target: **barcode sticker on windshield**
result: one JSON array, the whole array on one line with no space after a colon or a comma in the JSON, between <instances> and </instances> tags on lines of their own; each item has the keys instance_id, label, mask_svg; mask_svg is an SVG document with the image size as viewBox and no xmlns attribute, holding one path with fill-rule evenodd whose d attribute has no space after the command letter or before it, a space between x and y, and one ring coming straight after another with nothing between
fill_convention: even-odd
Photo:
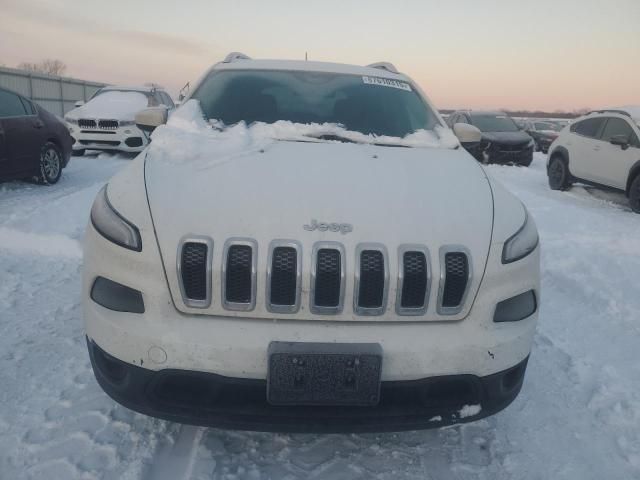
<instances>
[{"instance_id":1,"label":"barcode sticker on windshield","mask_svg":"<svg viewBox=\"0 0 640 480\"><path fill-rule=\"evenodd\" d=\"M362 77L364 83L366 84L383 86L400 89L407 91L412 91L411 86L407 83L385 78L365 76Z\"/></svg>"}]
</instances>

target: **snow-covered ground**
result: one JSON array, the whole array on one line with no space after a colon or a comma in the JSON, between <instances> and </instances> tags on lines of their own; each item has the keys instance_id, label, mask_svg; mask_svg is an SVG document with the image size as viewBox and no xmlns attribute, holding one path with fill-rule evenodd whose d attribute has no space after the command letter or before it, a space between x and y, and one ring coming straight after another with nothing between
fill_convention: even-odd
<instances>
[{"instance_id":1,"label":"snow-covered ground","mask_svg":"<svg viewBox=\"0 0 640 480\"><path fill-rule=\"evenodd\" d=\"M637 281L640 270L640 216L631 213L623 196L577 187L565 194L548 190L543 156L538 153L530 169L492 166L488 170L523 200L537 221L542 241L543 292L539 328L521 396L503 412L479 422L437 430L392 434L342 435L290 435L237 432L177 425L135 414L108 399L94 380L86 350L80 307L81 240L92 200L101 186L131 159L103 154L73 159L57 186L43 187L19 182L0 184L0 479L230 479L376 478L381 479L640 479L640 294Z\"/></svg>"}]
</instances>

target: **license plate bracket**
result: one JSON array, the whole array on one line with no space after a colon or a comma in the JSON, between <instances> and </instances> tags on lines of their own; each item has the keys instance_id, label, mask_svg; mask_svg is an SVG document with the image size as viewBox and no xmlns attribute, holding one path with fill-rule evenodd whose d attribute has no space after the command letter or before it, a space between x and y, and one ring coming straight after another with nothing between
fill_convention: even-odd
<instances>
[{"instance_id":1,"label":"license plate bracket","mask_svg":"<svg viewBox=\"0 0 640 480\"><path fill-rule=\"evenodd\" d=\"M267 399L270 404L277 405L355 406L374 406L378 404L380 395L380 381L382 362L382 347L375 343L361 343L357 344L343 343L282 342L270 342L268 353Z\"/></svg>"}]
</instances>

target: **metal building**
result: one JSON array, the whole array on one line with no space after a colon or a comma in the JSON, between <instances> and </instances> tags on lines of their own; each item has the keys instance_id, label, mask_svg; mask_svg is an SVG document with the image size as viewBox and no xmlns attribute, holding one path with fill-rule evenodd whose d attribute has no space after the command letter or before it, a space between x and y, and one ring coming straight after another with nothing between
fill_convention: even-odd
<instances>
[{"instance_id":1,"label":"metal building","mask_svg":"<svg viewBox=\"0 0 640 480\"><path fill-rule=\"evenodd\" d=\"M79 100L87 101L97 90L107 84L50 75L5 67L0 67L0 87L4 87L19 93L28 98L52 113L61 116L74 108L74 104Z\"/></svg>"}]
</instances>

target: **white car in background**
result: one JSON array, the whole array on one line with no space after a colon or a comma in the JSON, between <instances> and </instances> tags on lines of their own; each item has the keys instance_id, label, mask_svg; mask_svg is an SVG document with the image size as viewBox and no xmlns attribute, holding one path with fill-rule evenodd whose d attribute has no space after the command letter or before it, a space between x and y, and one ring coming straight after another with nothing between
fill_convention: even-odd
<instances>
[{"instance_id":1,"label":"white car in background","mask_svg":"<svg viewBox=\"0 0 640 480\"><path fill-rule=\"evenodd\" d=\"M575 120L568 128L564 128L558 137L550 146L547 169L550 188L556 190L567 190L575 181L623 191L628 197L630 206L634 212L640 213L640 106L636 106L592 112Z\"/></svg>"},{"instance_id":2,"label":"white car in background","mask_svg":"<svg viewBox=\"0 0 640 480\"><path fill-rule=\"evenodd\" d=\"M459 143L480 142L480 130L470 125L455 125L455 136L417 85L389 63L360 66L304 61L256 60L234 53L208 71L165 125L166 111L151 108L136 117L143 128L155 128L152 145L100 191L93 205L84 248L82 297L89 354L98 383L113 399L134 410L173 421L229 428L274 431L382 431L429 428L486 417L506 407L520 392L535 332L540 291L538 234L533 220L521 202L491 178Z\"/></svg>"},{"instance_id":3,"label":"white car in background","mask_svg":"<svg viewBox=\"0 0 640 480\"><path fill-rule=\"evenodd\" d=\"M174 103L169 95L161 88L144 86L128 87L109 86L101 89L87 102L68 112L65 116L71 134L74 139L73 155L83 155L86 149L131 152L138 152L143 150L148 143L148 136L135 125L135 116L139 111L151 107L163 107L169 111L175 108Z\"/></svg>"}]
</instances>

